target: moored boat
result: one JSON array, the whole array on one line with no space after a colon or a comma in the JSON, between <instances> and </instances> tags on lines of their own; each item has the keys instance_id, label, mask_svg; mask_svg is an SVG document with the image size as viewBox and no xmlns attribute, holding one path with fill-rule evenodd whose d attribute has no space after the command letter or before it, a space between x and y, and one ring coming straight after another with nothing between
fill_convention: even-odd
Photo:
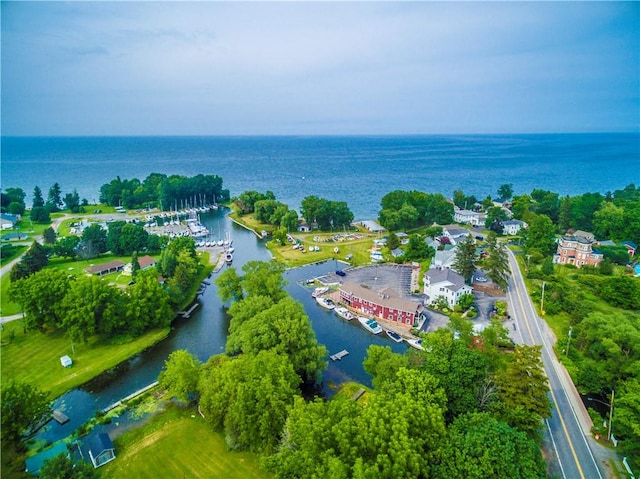
<instances>
[{"instance_id":1,"label":"moored boat","mask_svg":"<svg viewBox=\"0 0 640 479\"><path fill-rule=\"evenodd\" d=\"M400 335L393 331L387 330L385 330L385 332L389 338L398 343L402 342L404 340L403 339Z\"/></svg>"},{"instance_id":2,"label":"moored boat","mask_svg":"<svg viewBox=\"0 0 640 479\"><path fill-rule=\"evenodd\" d=\"M361 316L358 316L358 320L363 327L369 331L374 334L378 334L382 332L383 330L378 324L375 320Z\"/></svg>"},{"instance_id":3,"label":"moored boat","mask_svg":"<svg viewBox=\"0 0 640 479\"><path fill-rule=\"evenodd\" d=\"M330 298L320 297L316 297L316 300L320 306L326 309L331 310L335 308L335 304Z\"/></svg>"},{"instance_id":4,"label":"moored boat","mask_svg":"<svg viewBox=\"0 0 640 479\"><path fill-rule=\"evenodd\" d=\"M422 341L421 339L407 339L406 341L408 345L414 348L419 350L423 350Z\"/></svg>"},{"instance_id":5,"label":"moored boat","mask_svg":"<svg viewBox=\"0 0 640 479\"><path fill-rule=\"evenodd\" d=\"M339 306L335 308L335 313L340 317L348 321L353 320L354 316L347 308L340 306Z\"/></svg>"},{"instance_id":6,"label":"moored boat","mask_svg":"<svg viewBox=\"0 0 640 479\"><path fill-rule=\"evenodd\" d=\"M315 298L322 295L329 291L329 288L327 287L317 287L319 288L315 288L311 296Z\"/></svg>"},{"instance_id":7,"label":"moored boat","mask_svg":"<svg viewBox=\"0 0 640 479\"><path fill-rule=\"evenodd\" d=\"M232 253L228 252L225 255L225 259L226 263L231 264L233 260L233 256Z\"/></svg>"}]
</instances>

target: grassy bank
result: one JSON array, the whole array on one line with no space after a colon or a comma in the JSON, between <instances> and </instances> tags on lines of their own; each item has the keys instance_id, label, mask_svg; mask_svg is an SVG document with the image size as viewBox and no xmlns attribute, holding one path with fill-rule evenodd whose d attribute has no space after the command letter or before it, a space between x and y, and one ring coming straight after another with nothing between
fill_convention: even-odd
<instances>
[{"instance_id":1,"label":"grassy bank","mask_svg":"<svg viewBox=\"0 0 640 479\"><path fill-rule=\"evenodd\" d=\"M211 430L195 409L183 409L176 407L169 407L166 411L158 415L143 427L127 432L115 440L117 459L97 470L100 478L115 478L182 477L216 479L264 479L273 477L260 468L258 455L247 452L231 452L227 450L224 438L221 434Z\"/></svg>"},{"instance_id":2,"label":"grassy bank","mask_svg":"<svg viewBox=\"0 0 640 479\"><path fill-rule=\"evenodd\" d=\"M24 335L21 319L4 324L1 334L2 347L0 351L0 357L2 365L1 376L2 384L11 379L21 380L49 392L52 399L112 368L139 352L162 340L168 335L170 328L153 330L138 338L128 342L104 342L95 338L87 344L74 344L75 354L70 341L62 332L44 334L33 330ZM60 358L64 355L70 355L74 362L72 367L68 368L61 367Z\"/></svg>"}]
</instances>

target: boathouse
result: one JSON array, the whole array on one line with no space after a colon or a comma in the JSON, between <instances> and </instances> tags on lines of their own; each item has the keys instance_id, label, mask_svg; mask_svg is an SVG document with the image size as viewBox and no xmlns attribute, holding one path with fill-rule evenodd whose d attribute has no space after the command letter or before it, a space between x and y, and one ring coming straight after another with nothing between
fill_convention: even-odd
<instances>
[{"instance_id":1,"label":"boathouse","mask_svg":"<svg viewBox=\"0 0 640 479\"><path fill-rule=\"evenodd\" d=\"M122 261L116 260L98 265L92 265L84 269L84 271L90 274L94 275L101 276L112 273L122 271L125 265Z\"/></svg>"},{"instance_id":2,"label":"boathouse","mask_svg":"<svg viewBox=\"0 0 640 479\"><path fill-rule=\"evenodd\" d=\"M116 458L114 446L108 434L104 433L100 433L89 437L89 438L78 443L78 448L83 459L91 462L95 469L111 461Z\"/></svg>"},{"instance_id":3,"label":"boathouse","mask_svg":"<svg viewBox=\"0 0 640 479\"><path fill-rule=\"evenodd\" d=\"M340 301L355 310L374 317L404 324L411 325L418 321L423 308L420 303L400 298L396 291L389 289L379 292L374 291L361 285L346 281L341 287L340 292Z\"/></svg>"}]
</instances>

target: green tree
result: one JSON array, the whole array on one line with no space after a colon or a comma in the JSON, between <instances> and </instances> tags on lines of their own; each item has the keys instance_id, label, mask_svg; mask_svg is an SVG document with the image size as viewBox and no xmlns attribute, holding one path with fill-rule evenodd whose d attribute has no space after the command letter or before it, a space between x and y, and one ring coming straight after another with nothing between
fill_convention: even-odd
<instances>
[{"instance_id":1,"label":"green tree","mask_svg":"<svg viewBox=\"0 0 640 479\"><path fill-rule=\"evenodd\" d=\"M223 302L226 302L232 300L239 301L243 299L242 277L237 274L237 270L233 267L225 269L216 279L215 282L218 288L218 295Z\"/></svg>"},{"instance_id":2,"label":"green tree","mask_svg":"<svg viewBox=\"0 0 640 479\"><path fill-rule=\"evenodd\" d=\"M533 208L534 212L539 215L546 215L554 222L556 222L558 218L560 202L559 201L559 194L548 191L537 189L531 191L531 197L534 201Z\"/></svg>"},{"instance_id":3,"label":"green tree","mask_svg":"<svg viewBox=\"0 0 640 479\"><path fill-rule=\"evenodd\" d=\"M426 243L425 239L422 235L416 234L409 235L409 242L403 256L406 261L413 261L422 262L435 255L434 249Z\"/></svg>"},{"instance_id":4,"label":"green tree","mask_svg":"<svg viewBox=\"0 0 640 479\"><path fill-rule=\"evenodd\" d=\"M394 234L393 232L388 235L387 239L387 243L386 245L389 250L393 250L399 247L400 245L400 241L398 237L395 233Z\"/></svg>"},{"instance_id":5,"label":"green tree","mask_svg":"<svg viewBox=\"0 0 640 479\"><path fill-rule=\"evenodd\" d=\"M449 224L453 222L454 212L454 206L441 194L438 193L426 196L427 201L424 210L424 218L423 223L430 225L434 223L441 225Z\"/></svg>"},{"instance_id":6,"label":"green tree","mask_svg":"<svg viewBox=\"0 0 640 479\"><path fill-rule=\"evenodd\" d=\"M39 479L94 479L98 477L96 469L88 462L80 460L77 462L63 454L61 454L50 459L46 460L39 472Z\"/></svg>"},{"instance_id":7,"label":"green tree","mask_svg":"<svg viewBox=\"0 0 640 479\"><path fill-rule=\"evenodd\" d=\"M298 226L298 214L293 210L288 210L283 216L281 220L281 226L285 228L285 232L296 231Z\"/></svg>"},{"instance_id":8,"label":"green tree","mask_svg":"<svg viewBox=\"0 0 640 479\"><path fill-rule=\"evenodd\" d=\"M540 251L543 255L550 255L556 251L555 232L555 228L550 218L543 214L535 217L524 234L525 240L525 250L528 251L536 249Z\"/></svg>"},{"instance_id":9,"label":"green tree","mask_svg":"<svg viewBox=\"0 0 640 479\"><path fill-rule=\"evenodd\" d=\"M507 201L512 198L513 194L513 184L509 183L507 184L503 184L498 188L497 193L500 198L505 201Z\"/></svg>"},{"instance_id":10,"label":"green tree","mask_svg":"<svg viewBox=\"0 0 640 479\"><path fill-rule=\"evenodd\" d=\"M496 206L492 206L487 210L485 223L485 227L489 228L494 229L497 223L500 230L499 233L502 233L502 222L506 221L509 217L507 212L501 207Z\"/></svg>"},{"instance_id":11,"label":"green tree","mask_svg":"<svg viewBox=\"0 0 640 479\"><path fill-rule=\"evenodd\" d=\"M125 316L129 331L134 335L139 335L147 329L157 327L165 327L169 325L173 316L173 312L170 306L170 301L168 293L157 280L157 271L153 268L138 272L135 284L127 288L126 312Z\"/></svg>"},{"instance_id":12,"label":"green tree","mask_svg":"<svg viewBox=\"0 0 640 479\"><path fill-rule=\"evenodd\" d=\"M69 258L74 259L78 256L80 241L79 237L75 236L66 236L59 239L53 245L52 251L56 256Z\"/></svg>"},{"instance_id":13,"label":"green tree","mask_svg":"<svg viewBox=\"0 0 640 479\"><path fill-rule=\"evenodd\" d=\"M533 209L534 202L530 195L519 195L514 197L512 202L511 209L514 217L521 220L526 221L528 224L530 221L531 210Z\"/></svg>"},{"instance_id":14,"label":"green tree","mask_svg":"<svg viewBox=\"0 0 640 479\"><path fill-rule=\"evenodd\" d=\"M48 249L40 244L36 241L34 241L29 249L23 256L19 263L16 263L12 268L10 272L10 277L12 282L19 280L39 271L45 267L48 263Z\"/></svg>"},{"instance_id":15,"label":"green tree","mask_svg":"<svg viewBox=\"0 0 640 479\"><path fill-rule=\"evenodd\" d=\"M639 457L640 453L640 383L637 377L626 380L616 391L613 431L617 438L623 438L622 447L628 457Z\"/></svg>"},{"instance_id":16,"label":"green tree","mask_svg":"<svg viewBox=\"0 0 640 479\"><path fill-rule=\"evenodd\" d=\"M287 357L272 351L261 351L256 355L241 355L233 359L213 356L204 367L199 386L201 398L200 405L207 422L215 429L223 429L226 437L227 443L231 449L247 449L257 452L273 452L297 393L299 379Z\"/></svg>"},{"instance_id":17,"label":"green tree","mask_svg":"<svg viewBox=\"0 0 640 479\"><path fill-rule=\"evenodd\" d=\"M367 350L367 355L363 362L363 366L366 372L372 377L372 381L375 388L379 389L387 383L391 382L395 382L397 373L400 369L408 366L407 356L395 353L387 346L370 345Z\"/></svg>"},{"instance_id":18,"label":"green tree","mask_svg":"<svg viewBox=\"0 0 640 479\"><path fill-rule=\"evenodd\" d=\"M59 184L56 182L49 190L48 199L46 204L47 208L50 212L54 212L59 211L63 204L62 197L62 192Z\"/></svg>"},{"instance_id":19,"label":"green tree","mask_svg":"<svg viewBox=\"0 0 640 479\"><path fill-rule=\"evenodd\" d=\"M599 210L595 211L593 214L593 226L594 235L600 239L605 239L624 240L624 215L625 209L617 206L614 203L603 201Z\"/></svg>"},{"instance_id":20,"label":"green tree","mask_svg":"<svg viewBox=\"0 0 640 479\"><path fill-rule=\"evenodd\" d=\"M49 211L44 207L33 207L31 211L30 216L31 220L35 223L42 224L47 224L51 222L50 215Z\"/></svg>"},{"instance_id":21,"label":"green tree","mask_svg":"<svg viewBox=\"0 0 640 479\"><path fill-rule=\"evenodd\" d=\"M458 299L458 305L463 309L461 310L466 310L473 306L475 302L475 296L471 293L466 293L461 295Z\"/></svg>"},{"instance_id":22,"label":"green tree","mask_svg":"<svg viewBox=\"0 0 640 479\"><path fill-rule=\"evenodd\" d=\"M593 221L595 212L600 209L604 201L604 197L599 193L585 193L585 194L571 198L571 209L572 225L574 228L588 231L592 230L594 226Z\"/></svg>"},{"instance_id":23,"label":"green tree","mask_svg":"<svg viewBox=\"0 0 640 479\"><path fill-rule=\"evenodd\" d=\"M497 241L497 235L491 230L486 237L487 243L487 248L488 256L484 263L484 268L488 277L499 287L503 289L507 287L509 274L509 267L507 254L505 246Z\"/></svg>"},{"instance_id":24,"label":"green tree","mask_svg":"<svg viewBox=\"0 0 640 479\"><path fill-rule=\"evenodd\" d=\"M9 298L13 301L19 302L22 306L25 314L25 328L29 330L36 329L43 330L47 327L57 328L61 326L63 314L61 304L70 287L70 280L64 271L52 269L44 269L28 277L12 283L8 292Z\"/></svg>"},{"instance_id":25,"label":"green tree","mask_svg":"<svg viewBox=\"0 0 640 479\"><path fill-rule=\"evenodd\" d=\"M80 199L77 190L74 189L72 193L67 193L64 197L64 202L66 209L70 210L72 213L76 213L80 212Z\"/></svg>"},{"instance_id":26,"label":"green tree","mask_svg":"<svg viewBox=\"0 0 640 479\"><path fill-rule=\"evenodd\" d=\"M541 359L541 346L535 346L517 345L514 350L504 370L498 372L495 376L499 399L501 404L498 408L500 417L511 426L524 432L530 437L538 438L543 419L551 417L551 405L547 396L548 388L548 381L544 371Z\"/></svg>"},{"instance_id":27,"label":"green tree","mask_svg":"<svg viewBox=\"0 0 640 479\"><path fill-rule=\"evenodd\" d=\"M97 257L97 255L108 251L107 242L107 232L100 224L95 223L90 225L83 230L82 235L82 242L86 245L90 244Z\"/></svg>"},{"instance_id":28,"label":"green tree","mask_svg":"<svg viewBox=\"0 0 640 479\"><path fill-rule=\"evenodd\" d=\"M310 321L300 303L287 296L266 309L254 313L255 307L249 305L253 301L252 297L243 301L229 311L232 316L230 327L230 333L227 343L227 353L234 354L241 352L245 354L256 355L259 351L271 350L288 357L295 371L305 383L315 383L320 377L321 373L326 367L326 348L318 343ZM247 307L252 308L250 317L243 311ZM239 317L236 321L236 315L240 311Z\"/></svg>"},{"instance_id":29,"label":"green tree","mask_svg":"<svg viewBox=\"0 0 640 479\"><path fill-rule=\"evenodd\" d=\"M7 441L15 446L19 444L22 437L29 436L34 433L38 426L42 424L45 418L51 414L51 408L47 393L41 391L36 387L23 382L10 379L7 383L3 384L1 402L1 432L3 441Z\"/></svg>"},{"instance_id":30,"label":"green tree","mask_svg":"<svg viewBox=\"0 0 640 479\"><path fill-rule=\"evenodd\" d=\"M158 379L160 386L166 389L180 401L186 402L191 395L197 392L200 375L200 363L197 358L185 350L176 350L171 353L165 362L163 369L160 374Z\"/></svg>"},{"instance_id":31,"label":"green tree","mask_svg":"<svg viewBox=\"0 0 640 479\"><path fill-rule=\"evenodd\" d=\"M448 439L444 443L442 461L437 465L434 477L444 479L455 477L474 479L494 478L499 479L521 478L526 479L543 479L547 477L545 464L538 445L523 433L498 420L486 413L472 413L459 416L449 430Z\"/></svg>"},{"instance_id":32,"label":"green tree","mask_svg":"<svg viewBox=\"0 0 640 479\"><path fill-rule=\"evenodd\" d=\"M563 232L569 229L574 224L572 214L572 199L569 195L560 200L559 214L558 221L558 229Z\"/></svg>"},{"instance_id":33,"label":"green tree","mask_svg":"<svg viewBox=\"0 0 640 479\"><path fill-rule=\"evenodd\" d=\"M443 232L443 230L442 226L434 225L433 226L427 227L425 230L425 236L434 239L437 237L442 236Z\"/></svg>"},{"instance_id":34,"label":"green tree","mask_svg":"<svg viewBox=\"0 0 640 479\"><path fill-rule=\"evenodd\" d=\"M453 265L453 269L463 276L467 284L471 284L472 277L474 272L477 258L476 252L475 241L471 235L467 235L465 239L458 244L455 259Z\"/></svg>"},{"instance_id":35,"label":"green tree","mask_svg":"<svg viewBox=\"0 0 640 479\"><path fill-rule=\"evenodd\" d=\"M45 244L50 245L54 244L56 240L56 233L51 226L43 231L43 240Z\"/></svg>"},{"instance_id":36,"label":"green tree","mask_svg":"<svg viewBox=\"0 0 640 479\"><path fill-rule=\"evenodd\" d=\"M136 275L140 269L140 265L137 252L134 252L131 259L131 275L135 280Z\"/></svg>"},{"instance_id":37,"label":"green tree","mask_svg":"<svg viewBox=\"0 0 640 479\"><path fill-rule=\"evenodd\" d=\"M627 276L616 276L609 279L603 286L601 291L601 295L604 300L613 305L621 308L633 310L640 309L640 280Z\"/></svg>"},{"instance_id":38,"label":"green tree","mask_svg":"<svg viewBox=\"0 0 640 479\"><path fill-rule=\"evenodd\" d=\"M85 343L96 334L101 334L107 338L125 328L124 317L123 297L120 289L110 286L96 276L81 276L71 283L68 291L61 305L64 314L62 318L62 326L66 331L72 341Z\"/></svg>"},{"instance_id":39,"label":"green tree","mask_svg":"<svg viewBox=\"0 0 640 479\"><path fill-rule=\"evenodd\" d=\"M43 207L45 204L41 189L36 185L33 192L33 197L32 208Z\"/></svg>"},{"instance_id":40,"label":"green tree","mask_svg":"<svg viewBox=\"0 0 640 479\"><path fill-rule=\"evenodd\" d=\"M287 296L283 289L286 283L283 277L284 267L280 264L275 262L253 261L249 261L241 268L245 274L242 281L243 288L247 297L256 296L268 296L272 298L276 301Z\"/></svg>"}]
</instances>

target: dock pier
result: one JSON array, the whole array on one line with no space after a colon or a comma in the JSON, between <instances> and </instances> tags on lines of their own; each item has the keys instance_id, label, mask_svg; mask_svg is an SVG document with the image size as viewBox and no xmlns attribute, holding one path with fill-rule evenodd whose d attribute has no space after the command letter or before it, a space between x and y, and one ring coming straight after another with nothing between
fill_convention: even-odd
<instances>
[{"instance_id":1,"label":"dock pier","mask_svg":"<svg viewBox=\"0 0 640 479\"><path fill-rule=\"evenodd\" d=\"M344 357L348 355L350 353L346 350L343 350L330 356L330 358L332 361L336 361L340 360Z\"/></svg>"}]
</instances>

